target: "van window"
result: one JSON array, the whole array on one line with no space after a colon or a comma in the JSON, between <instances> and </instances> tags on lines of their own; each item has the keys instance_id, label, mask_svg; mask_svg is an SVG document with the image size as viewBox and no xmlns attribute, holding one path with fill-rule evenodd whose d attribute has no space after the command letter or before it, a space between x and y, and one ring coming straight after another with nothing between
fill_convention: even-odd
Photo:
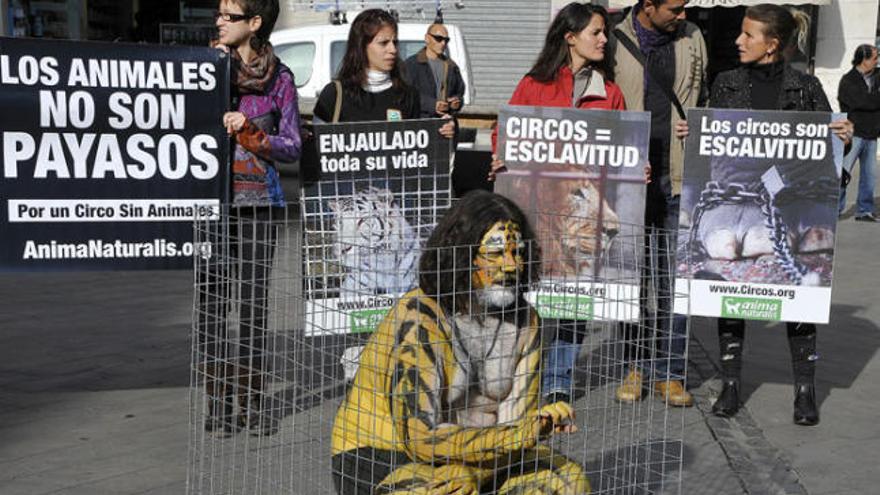
<instances>
[{"instance_id":1,"label":"van window","mask_svg":"<svg viewBox=\"0 0 880 495\"><path fill-rule=\"evenodd\" d=\"M330 52L330 57L331 77L335 78L346 49L347 41L339 40L331 43ZM399 57L404 60L417 53L425 46L424 40L401 40L399 46Z\"/></svg>"},{"instance_id":2,"label":"van window","mask_svg":"<svg viewBox=\"0 0 880 495\"><path fill-rule=\"evenodd\" d=\"M295 83L297 87L302 87L308 82L312 75L316 48L315 44L311 42L302 42L300 43L295 43L279 45L274 47L275 54L280 58L282 62L290 68L295 77Z\"/></svg>"}]
</instances>

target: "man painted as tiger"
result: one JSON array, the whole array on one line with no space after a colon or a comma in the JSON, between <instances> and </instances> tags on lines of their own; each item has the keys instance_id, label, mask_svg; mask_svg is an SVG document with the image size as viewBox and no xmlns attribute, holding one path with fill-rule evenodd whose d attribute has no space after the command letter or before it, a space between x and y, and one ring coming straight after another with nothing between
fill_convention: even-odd
<instances>
[{"instance_id":1,"label":"man painted as tiger","mask_svg":"<svg viewBox=\"0 0 880 495\"><path fill-rule=\"evenodd\" d=\"M537 318L523 298L528 282L538 275L540 255L527 219L511 201L486 191L474 191L458 202L440 221L419 260L419 287L406 294L392 308L362 352L353 384L335 418L332 434L333 478L339 494L476 494L480 492L572 495L590 492L589 484L580 466L538 443L552 434L575 431L573 409L564 402L539 407L541 346Z\"/></svg>"}]
</instances>

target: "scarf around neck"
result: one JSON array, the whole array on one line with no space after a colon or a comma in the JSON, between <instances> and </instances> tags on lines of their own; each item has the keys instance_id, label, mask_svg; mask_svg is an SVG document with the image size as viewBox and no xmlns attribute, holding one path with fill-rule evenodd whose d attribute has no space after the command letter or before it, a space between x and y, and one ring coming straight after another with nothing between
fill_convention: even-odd
<instances>
[{"instance_id":1,"label":"scarf around neck","mask_svg":"<svg viewBox=\"0 0 880 495\"><path fill-rule=\"evenodd\" d=\"M267 43L256 52L256 56L248 63L244 62L236 49L230 47L230 53L232 57L233 79L234 84L240 94L264 94L271 90L268 86L272 81L278 66L278 60L271 45Z\"/></svg>"},{"instance_id":2,"label":"scarf around neck","mask_svg":"<svg viewBox=\"0 0 880 495\"><path fill-rule=\"evenodd\" d=\"M646 57L656 50L673 41L675 37L675 33L668 33L646 28L639 22L638 15L642 8L642 3L640 0L634 8L632 17L634 29L638 40L640 49Z\"/></svg>"},{"instance_id":3,"label":"scarf around neck","mask_svg":"<svg viewBox=\"0 0 880 495\"><path fill-rule=\"evenodd\" d=\"M389 72L376 71L367 69L367 80L363 87L364 90L371 93L378 93L389 89L392 85L391 76Z\"/></svg>"}]
</instances>

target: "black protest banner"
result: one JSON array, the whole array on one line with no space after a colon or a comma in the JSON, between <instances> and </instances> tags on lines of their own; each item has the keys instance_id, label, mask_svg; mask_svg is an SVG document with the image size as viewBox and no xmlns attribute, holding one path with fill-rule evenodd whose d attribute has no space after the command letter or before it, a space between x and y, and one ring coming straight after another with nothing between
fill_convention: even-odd
<instances>
[{"instance_id":1,"label":"black protest banner","mask_svg":"<svg viewBox=\"0 0 880 495\"><path fill-rule=\"evenodd\" d=\"M495 191L508 197L528 213L542 249L542 283L528 295L542 317L582 320L595 319L634 320L638 315L639 291L638 284L645 196L645 168L648 164L648 138L650 134L650 114L643 112L625 112L525 106L503 106L499 114L498 154L508 170L498 175Z\"/></svg>"},{"instance_id":2,"label":"black protest banner","mask_svg":"<svg viewBox=\"0 0 880 495\"><path fill-rule=\"evenodd\" d=\"M315 141L320 180L303 188L301 197L302 209L305 219L306 294L313 300L308 307L307 335L362 333L372 332L397 296L416 286L417 269L420 249L451 201L450 158L451 141L441 136L438 131L444 121L436 119L389 122L374 122L315 125Z\"/></svg>"},{"instance_id":3,"label":"black protest banner","mask_svg":"<svg viewBox=\"0 0 880 495\"><path fill-rule=\"evenodd\" d=\"M746 319L827 323L830 313L832 270L843 143L833 135L828 125L836 116L827 112L796 112L707 109L689 111L690 132L686 144L686 155L681 202L681 245L678 251L678 269L677 292L690 294L690 314Z\"/></svg>"},{"instance_id":4,"label":"black protest banner","mask_svg":"<svg viewBox=\"0 0 880 495\"><path fill-rule=\"evenodd\" d=\"M216 49L0 38L0 126L3 163L0 185L0 226L4 235L0 251L0 270L72 270L182 268L191 266L193 250L192 222L196 215L214 215L227 198L229 142L220 123L229 101L229 71L226 56Z\"/></svg>"}]
</instances>

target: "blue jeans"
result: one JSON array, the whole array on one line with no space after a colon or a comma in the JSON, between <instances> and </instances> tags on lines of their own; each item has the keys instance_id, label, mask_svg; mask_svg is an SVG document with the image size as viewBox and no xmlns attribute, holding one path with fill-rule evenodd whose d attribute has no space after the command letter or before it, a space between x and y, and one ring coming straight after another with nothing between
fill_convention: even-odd
<instances>
[{"instance_id":1,"label":"blue jeans","mask_svg":"<svg viewBox=\"0 0 880 495\"><path fill-rule=\"evenodd\" d=\"M567 339L558 335L545 350L543 358L544 362L542 377L542 395L546 396L552 393L564 393L574 398L573 383L573 376L582 338ZM559 321L560 327L577 325L577 322L569 321Z\"/></svg>"},{"instance_id":2,"label":"blue jeans","mask_svg":"<svg viewBox=\"0 0 880 495\"><path fill-rule=\"evenodd\" d=\"M852 146L849 153L844 158L843 167L848 171L852 171L857 159L860 164L860 173L857 202L857 216L874 213L874 186L875 182L874 171L876 163L877 139L866 139L854 135L852 142ZM845 208L846 187L842 187L839 202L839 212L842 213Z\"/></svg>"},{"instance_id":3,"label":"blue jeans","mask_svg":"<svg viewBox=\"0 0 880 495\"><path fill-rule=\"evenodd\" d=\"M624 338L638 345L625 345L625 360L632 362L655 381L683 380L686 369L686 351L688 336L687 315L673 314L673 307L676 254L680 204L680 196L672 196L670 176L663 175L651 180L646 198L644 280L656 280L654 289L657 303L654 315L645 311L647 296L646 287L642 287L643 314L638 329L624 323ZM649 355L652 348L656 350L654 355Z\"/></svg>"}]
</instances>

